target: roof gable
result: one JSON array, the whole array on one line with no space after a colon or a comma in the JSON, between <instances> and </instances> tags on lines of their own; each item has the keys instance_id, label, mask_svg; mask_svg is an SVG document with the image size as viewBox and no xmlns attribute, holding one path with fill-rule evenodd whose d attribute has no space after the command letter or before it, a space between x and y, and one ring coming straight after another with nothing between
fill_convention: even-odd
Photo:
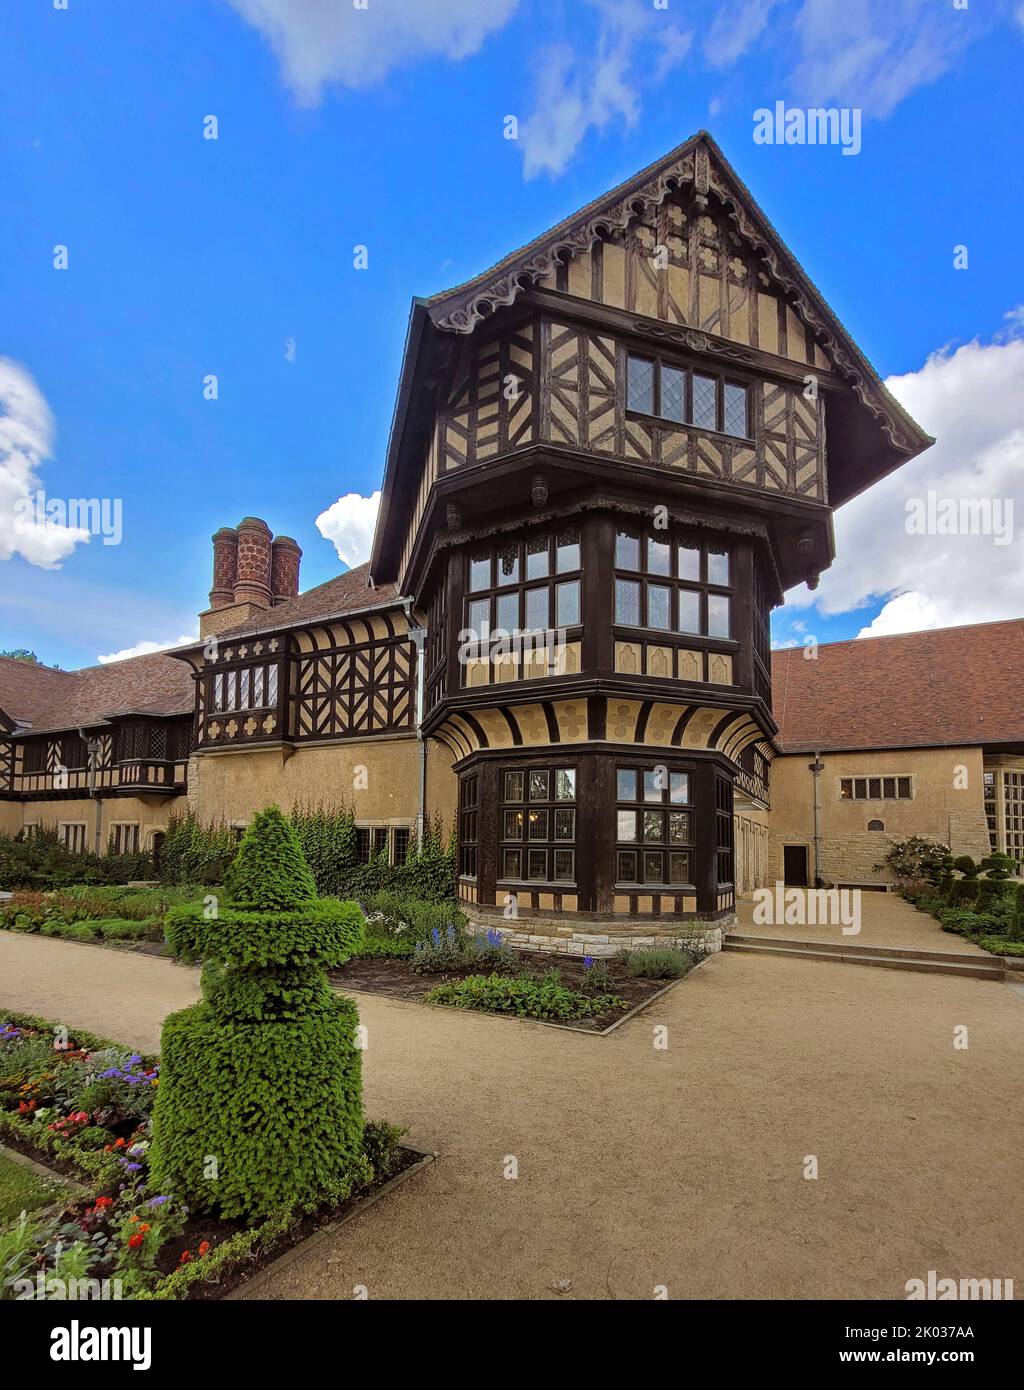
<instances>
[{"instance_id":1,"label":"roof gable","mask_svg":"<svg viewBox=\"0 0 1024 1390\"><path fill-rule=\"evenodd\" d=\"M806 659L804 648L778 650L772 653L773 711L783 752L959 746L1024 742L1024 710L1019 693L1024 684L1024 619L1005 621L818 645L814 659Z\"/></svg>"}]
</instances>

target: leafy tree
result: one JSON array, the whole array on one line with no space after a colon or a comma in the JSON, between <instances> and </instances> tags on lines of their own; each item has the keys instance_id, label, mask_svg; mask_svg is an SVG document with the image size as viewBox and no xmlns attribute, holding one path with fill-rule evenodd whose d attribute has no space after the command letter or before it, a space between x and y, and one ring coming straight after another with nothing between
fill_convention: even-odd
<instances>
[{"instance_id":1,"label":"leafy tree","mask_svg":"<svg viewBox=\"0 0 1024 1390\"><path fill-rule=\"evenodd\" d=\"M874 872L891 871L901 883L924 882L937 886L954 865L950 847L923 836L915 835L903 840L890 840L890 846L881 863L874 865Z\"/></svg>"},{"instance_id":2,"label":"leafy tree","mask_svg":"<svg viewBox=\"0 0 1024 1390\"><path fill-rule=\"evenodd\" d=\"M24 648L19 648L0 651L0 656L28 664L41 664L35 652Z\"/></svg>"}]
</instances>

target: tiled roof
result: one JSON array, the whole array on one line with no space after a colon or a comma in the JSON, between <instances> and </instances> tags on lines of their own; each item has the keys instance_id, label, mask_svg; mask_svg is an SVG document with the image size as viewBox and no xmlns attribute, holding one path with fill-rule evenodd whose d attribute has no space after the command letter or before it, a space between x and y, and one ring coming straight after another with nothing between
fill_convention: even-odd
<instances>
[{"instance_id":1,"label":"tiled roof","mask_svg":"<svg viewBox=\"0 0 1024 1390\"><path fill-rule=\"evenodd\" d=\"M780 729L779 740L785 752L828 750L1024 743L1024 620L1019 619L819 645L815 659L807 659L803 648L777 650L772 654L773 712Z\"/></svg>"},{"instance_id":2,"label":"tiled roof","mask_svg":"<svg viewBox=\"0 0 1024 1390\"><path fill-rule=\"evenodd\" d=\"M187 665L163 653L156 653L68 672L0 657L0 710L20 724L25 723L34 732L92 726L118 713L141 712L164 715L191 713L194 701L192 675Z\"/></svg>"},{"instance_id":3,"label":"tiled roof","mask_svg":"<svg viewBox=\"0 0 1024 1390\"><path fill-rule=\"evenodd\" d=\"M220 635L222 637L276 629L362 609L386 605L397 597L397 586L392 583L384 583L372 588L367 585L370 569L369 563L365 563L310 589L285 603L263 611L243 625Z\"/></svg>"}]
</instances>

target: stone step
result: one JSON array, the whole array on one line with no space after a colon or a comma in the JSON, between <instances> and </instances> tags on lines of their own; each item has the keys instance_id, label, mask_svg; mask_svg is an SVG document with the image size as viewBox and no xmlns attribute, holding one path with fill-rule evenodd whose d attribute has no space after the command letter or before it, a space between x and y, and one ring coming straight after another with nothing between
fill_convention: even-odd
<instances>
[{"instance_id":1,"label":"stone step","mask_svg":"<svg viewBox=\"0 0 1024 1390\"><path fill-rule=\"evenodd\" d=\"M992 962L974 957L967 963L920 957L909 954L899 957L848 952L842 948L830 948L821 944L789 943L763 938L757 942L741 941L729 936L723 944L723 950L768 956L781 956L826 962L878 967L1001 981L1005 978L1004 967L993 958Z\"/></svg>"},{"instance_id":2,"label":"stone step","mask_svg":"<svg viewBox=\"0 0 1024 1390\"><path fill-rule=\"evenodd\" d=\"M980 963L986 965L996 958L974 953L917 949L912 947L886 947L878 945L865 945L848 938L826 941L769 937L738 932L729 932L728 941L756 945L765 945L816 951L835 951L845 955L865 955L873 957L891 957L895 959L936 960L947 963L971 964Z\"/></svg>"}]
</instances>

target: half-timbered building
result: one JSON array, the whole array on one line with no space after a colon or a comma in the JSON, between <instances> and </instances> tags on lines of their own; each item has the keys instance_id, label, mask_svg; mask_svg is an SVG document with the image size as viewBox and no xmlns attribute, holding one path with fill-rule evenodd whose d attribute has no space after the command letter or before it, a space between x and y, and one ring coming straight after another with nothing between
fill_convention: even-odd
<instances>
[{"instance_id":1,"label":"half-timbered building","mask_svg":"<svg viewBox=\"0 0 1024 1390\"><path fill-rule=\"evenodd\" d=\"M482 919L517 912L538 944L670 933L686 918L728 922L738 894L781 874L782 841L773 835L773 762L787 750L771 679L770 612L793 584L815 583L834 558L832 511L931 443L891 396L711 139L703 133L472 281L412 305L371 562L300 594L298 545L251 517L214 535L214 580L195 646L90 672L22 675L21 709L8 707L0 668L0 825L38 815L57 769L78 761L62 797L159 799L242 824L267 802L331 801L354 807L363 851L402 857L426 813L457 826L459 896ZM167 683L151 700L132 693L141 671ZM99 749L91 772L76 743L76 736ZM1011 729L1000 756L1016 758ZM792 796L811 795L798 776Z\"/></svg>"}]
</instances>

